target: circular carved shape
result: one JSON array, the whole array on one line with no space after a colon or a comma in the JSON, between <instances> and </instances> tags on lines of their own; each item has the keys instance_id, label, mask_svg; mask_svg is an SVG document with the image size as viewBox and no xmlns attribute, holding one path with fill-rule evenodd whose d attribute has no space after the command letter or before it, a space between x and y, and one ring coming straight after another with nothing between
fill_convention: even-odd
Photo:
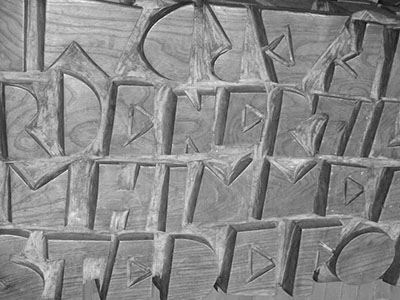
<instances>
[{"instance_id":1,"label":"circular carved shape","mask_svg":"<svg viewBox=\"0 0 400 300\"><path fill-rule=\"evenodd\" d=\"M336 266L336 272L339 279L348 284L359 285L377 280L387 269L393 261L394 255L394 242L386 234L377 232L368 232L360 235L351 240L342 250L339 255Z\"/></svg>"}]
</instances>

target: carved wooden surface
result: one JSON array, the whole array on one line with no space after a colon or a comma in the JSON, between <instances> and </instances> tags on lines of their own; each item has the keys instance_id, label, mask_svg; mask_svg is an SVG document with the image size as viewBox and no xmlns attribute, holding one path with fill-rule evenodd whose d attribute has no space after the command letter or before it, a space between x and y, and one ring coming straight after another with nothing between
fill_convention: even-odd
<instances>
[{"instance_id":1,"label":"carved wooden surface","mask_svg":"<svg viewBox=\"0 0 400 300\"><path fill-rule=\"evenodd\" d=\"M73 0L4 0L0 8L0 223L0 299L233 299L399 299L399 204L400 88L397 82L400 70L398 45L400 22L398 5L385 1L381 3L341 1L286 1Z\"/></svg>"}]
</instances>

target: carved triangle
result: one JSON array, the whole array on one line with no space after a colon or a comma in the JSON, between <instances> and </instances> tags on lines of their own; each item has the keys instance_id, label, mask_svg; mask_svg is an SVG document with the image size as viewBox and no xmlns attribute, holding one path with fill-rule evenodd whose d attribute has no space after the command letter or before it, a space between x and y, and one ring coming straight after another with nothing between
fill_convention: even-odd
<instances>
[{"instance_id":1,"label":"carved triangle","mask_svg":"<svg viewBox=\"0 0 400 300\"><path fill-rule=\"evenodd\" d=\"M275 39L270 43L262 48L263 51L271 58L279 63L280 63L288 67L291 67L295 65L295 61L294 54L292 38L290 26L288 24L285 29L284 33ZM287 57L287 59L278 54L274 51L277 46L281 43L283 39L285 39L287 44L288 59Z\"/></svg>"},{"instance_id":2,"label":"carved triangle","mask_svg":"<svg viewBox=\"0 0 400 300\"><path fill-rule=\"evenodd\" d=\"M152 275L151 269L142 263L137 260L133 257L132 257L127 260L127 287L129 288L140 282L144 280Z\"/></svg>"},{"instance_id":3,"label":"carved triangle","mask_svg":"<svg viewBox=\"0 0 400 300\"><path fill-rule=\"evenodd\" d=\"M391 135L388 145L388 147L396 147L400 146L400 110L396 118L394 131L393 132Z\"/></svg>"},{"instance_id":4,"label":"carved triangle","mask_svg":"<svg viewBox=\"0 0 400 300\"><path fill-rule=\"evenodd\" d=\"M242 132L244 133L250 130L256 126L264 120L264 114L260 111L254 107L248 104L246 104L242 112L242 120L241 118ZM252 120L250 123L249 120L252 116Z\"/></svg>"},{"instance_id":5,"label":"carved triangle","mask_svg":"<svg viewBox=\"0 0 400 300\"><path fill-rule=\"evenodd\" d=\"M100 292L100 290L104 276L105 269L106 267L107 261L105 257L89 257L84 259L83 266L83 282L89 282L93 280L95 280L98 287L98 291Z\"/></svg>"},{"instance_id":6,"label":"carved triangle","mask_svg":"<svg viewBox=\"0 0 400 300\"><path fill-rule=\"evenodd\" d=\"M349 176L345 179L344 185L345 205L346 207L350 204L355 200L361 195L364 193L364 186Z\"/></svg>"},{"instance_id":7,"label":"carved triangle","mask_svg":"<svg viewBox=\"0 0 400 300\"><path fill-rule=\"evenodd\" d=\"M130 107L129 111L128 120L128 136L127 141L123 144L123 148L127 146L135 140L137 139L148 132L154 125L153 120L153 116L140 106L135 105L131 107ZM145 118L145 122L144 123L137 131L133 132L133 130L135 118L139 118L138 117L139 114L143 116Z\"/></svg>"},{"instance_id":8,"label":"carved triangle","mask_svg":"<svg viewBox=\"0 0 400 300\"><path fill-rule=\"evenodd\" d=\"M288 180L294 184L296 183L308 173L317 163L313 158L290 158L284 157L280 158L276 157L269 157L269 161L276 167L285 175Z\"/></svg>"},{"instance_id":9,"label":"carved triangle","mask_svg":"<svg viewBox=\"0 0 400 300\"><path fill-rule=\"evenodd\" d=\"M233 154L219 159L211 159L204 162L210 171L226 185L230 185L247 167L250 163L252 161L251 152L245 152L247 153L242 153L238 155Z\"/></svg>"},{"instance_id":10,"label":"carved triangle","mask_svg":"<svg viewBox=\"0 0 400 300\"><path fill-rule=\"evenodd\" d=\"M292 137L301 145L308 155L313 156L318 152L325 130L327 123L329 118L327 114L313 114L311 117L304 121L293 130L289 131Z\"/></svg>"},{"instance_id":11,"label":"carved triangle","mask_svg":"<svg viewBox=\"0 0 400 300\"><path fill-rule=\"evenodd\" d=\"M195 153L199 153L199 150L190 136L187 136L185 142L185 144L184 153L188 154L190 151L191 150Z\"/></svg>"},{"instance_id":12,"label":"carved triangle","mask_svg":"<svg viewBox=\"0 0 400 300\"><path fill-rule=\"evenodd\" d=\"M196 110L200 111L201 109L201 96L197 89L187 89L184 91L190 102Z\"/></svg>"},{"instance_id":13,"label":"carved triangle","mask_svg":"<svg viewBox=\"0 0 400 300\"><path fill-rule=\"evenodd\" d=\"M275 264L272 258L266 253L255 245L251 245L249 248L249 267L250 275L246 281L246 283L249 283L255 280L271 270L275 268Z\"/></svg>"},{"instance_id":14,"label":"carved triangle","mask_svg":"<svg viewBox=\"0 0 400 300\"><path fill-rule=\"evenodd\" d=\"M224 30L221 25L215 14L209 5L205 5L205 35L206 33L205 42L209 42L209 46L211 50L211 60L214 61L221 55L226 52L232 49L232 44Z\"/></svg>"},{"instance_id":15,"label":"carved triangle","mask_svg":"<svg viewBox=\"0 0 400 300\"><path fill-rule=\"evenodd\" d=\"M39 159L32 161L16 161L12 163L12 167L15 171L29 187L33 190L37 190L38 189L52 180L68 169L68 167L75 159L72 157L53 157L55 158L43 159Z\"/></svg>"}]
</instances>

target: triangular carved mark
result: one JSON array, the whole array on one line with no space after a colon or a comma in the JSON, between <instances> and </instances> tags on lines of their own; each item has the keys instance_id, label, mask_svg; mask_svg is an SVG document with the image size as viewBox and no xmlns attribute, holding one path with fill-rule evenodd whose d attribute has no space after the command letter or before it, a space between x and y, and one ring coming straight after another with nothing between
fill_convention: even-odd
<instances>
[{"instance_id":1,"label":"triangular carved mark","mask_svg":"<svg viewBox=\"0 0 400 300\"><path fill-rule=\"evenodd\" d=\"M195 144L191 137L189 136L187 136L185 142L185 144L184 153L188 154L190 152L190 148L193 152L198 153L200 152L198 148Z\"/></svg>"},{"instance_id":2,"label":"triangular carved mark","mask_svg":"<svg viewBox=\"0 0 400 300\"><path fill-rule=\"evenodd\" d=\"M260 248L252 244L249 248L249 269L250 275L246 281L246 283L249 283L255 280L271 270L276 266L272 258Z\"/></svg>"},{"instance_id":3,"label":"triangular carved mark","mask_svg":"<svg viewBox=\"0 0 400 300\"><path fill-rule=\"evenodd\" d=\"M317 163L313 158L288 158L284 157L280 158L276 157L269 157L269 161L276 167L285 175L288 180L294 184L296 183L308 173Z\"/></svg>"},{"instance_id":4,"label":"triangular carved mark","mask_svg":"<svg viewBox=\"0 0 400 300\"><path fill-rule=\"evenodd\" d=\"M204 163L212 173L216 176L226 185L230 185L246 168L250 164L252 160L252 152L242 153L237 155L233 154L222 158L206 160Z\"/></svg>"},{"instance_id":5,"label":"triangular carved mark","mask_svg":"<svg viewBox=\"0 0 400 300\"><path fill-rule=\"evenodd\" d=\"M364 193L364 186L349 176L345 178L344 186L345 206L349 205L361 195Z\"/></svg>"},{"instance_id":6,"label":"triangular carved mark","mask_svg":"<svg viewBox=\"0 0 400 300\"><path fill-rule=\"evenodd\" d=\"M123 144L123 148L127 146L135 140L137 139L148 132L154 125L153 118L153 116L140 106L135 105L131 107L130 107L129 111L128 120L128 136L127 141ZM145 121L141 128L135 132L133 132L134 122L135 117L138 113L145 117Z\"/></svg>"},{"instance_id":7,"label":"triangular carved mark","mask_svg":"<svg viewBox=\"0 0 400 300\"><path fill-rule=\"evenodd\" d=\"M396 147L400 146L400 110L396 118L394 131L391 135L388 145L388 147Z\"/></svg>"},{"instance_id":8,"label":"triangular carved mark","mask_svg":"<svg viewBox=\"0 0 400 300\"><path fill-rule=\"evenodd\" d=\"M242 132L244 133L250 130L260 123L264 121L264 114L256 108L251 105L247 104L246 104L242 112L242 120L241 118ZM249 123L249 118L250 120L251 115L253 115L253 121ZM254 120L254 116L256 117Z\"/></svg>"},{"instance_id":9,"label":"triangular carved mark","mask_svg":"<svg viewBox=\"0 0 400 300\"><path fill-rule=\"evenodd\" d=\"M269 57L278 62L288 67L291 67L295 65L294 53L293 46L291 31L290 27L288 24L284 33L275 39L270 43L262 48L262 49ZM274 51L275 48L280 44L283 39L284 38L286 39L287 45L288 55L288 59L286 59L281 56Z\"/></svg>"},{"instance_id":10,"label":"triangular carved mark","mask_svg":"<svg viewBox=\"0 0 400 300\"><path fill-rule=\"evenodd\" d=\"M190 102L197 111L200 111L201 109L201 96L198 90L196 89L187 89L184 91L185 93Z\"/></svg>"},{"instance_id":11,"label":"triangular carved mark","mask_svg":"<svg viewBox=\"0 0 400 300\"><path fill-rule=\"evenodd\" d=\"M55 178L68 169L68 166L76 159L73 157L53 157L55 158L44 159L40 159L33 161L17 161L13 162L11 166L22 179L32 190L36 190L40 188L47 183Z\"/></svg>"},{"instance_id":12,"label":"triangular carved mark","mask_svg":"<svg viewBox=\"0 0 400 300\"><path fill-rule=\"evenodd\" d=\"M308 155L313 156L318 152L326 127L329 118L327 114L322 113L313 115L309 118L297 126L296 129L289 131L292 137L301 145Z\"/></svg>"},{"instance_id":13,"label":"triangular carved mark","mask_svg":"<svg viewBox=\"0 0 400 300\"><path fill-rule=\"evenodd\" d=\"M152 272L150 268L145 265L137 260L133 257L132 257L127 260L127 287L129 288L151 276Z\"/></svg>"}]
</instances>

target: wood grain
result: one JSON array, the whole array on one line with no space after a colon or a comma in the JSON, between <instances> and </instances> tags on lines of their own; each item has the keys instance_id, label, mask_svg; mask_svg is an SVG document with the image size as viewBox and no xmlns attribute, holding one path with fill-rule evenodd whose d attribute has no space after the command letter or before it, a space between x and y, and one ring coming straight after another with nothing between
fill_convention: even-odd
<instances>
[{"instance_id":1,"label":"wood grain","mask_svg":"<svg viewBox=\"0 0 400 300\"><path fill-rule=\"evenodd\" d=\"M377 282L355 288L338 283L314 282L336 280L359 284L378 279L393 260L392 238L397 218L397 174L400 164L395 143L386 144L397 135L398 94L393 78L398 72L397 40L400 23L392 12L366 4L359 6L340 2L330 5L324 1L254 3L201 1L188 5L171 0L158 2L136 1L47 0L45 19L36 17L44 14L44 1L5 2L0 11L7 23L0 22L0 70L0 78L1 170L2 224L0 231L6 241L23 238L20 249L12 248L13 260L39 271L44 278L43 284L14 266L0 253L5 271L0 268L0 295L26 297L25 290L16 291L2 276L12 274L27 279L27 286L48 298L82 299L252 299L304 299L369 299L396 295L396 290L377 292ZM384 218L385 224L365 222L375 230L350 239L338 233L341 229L358 221L358 216L377 222ZM215 282L228 295L212 292ZM28 71L18 73L24 60ZM65 269L62 277L61 263L64 259Z\"/></svg>"},{"instance_id":2,"label":"wood grain","mask_svg":"<svg viewBox=\"0 0 400 300\"><path fill-rule=\"evenodd\" d=\"M0 48L1 57L0 70L5 71L22 71L24 67L24 0L12 1L6 0L2 2L0 13L0 19L2 20L0 24L0 35L2 42Z\"/></svg>"}]
</instances>

